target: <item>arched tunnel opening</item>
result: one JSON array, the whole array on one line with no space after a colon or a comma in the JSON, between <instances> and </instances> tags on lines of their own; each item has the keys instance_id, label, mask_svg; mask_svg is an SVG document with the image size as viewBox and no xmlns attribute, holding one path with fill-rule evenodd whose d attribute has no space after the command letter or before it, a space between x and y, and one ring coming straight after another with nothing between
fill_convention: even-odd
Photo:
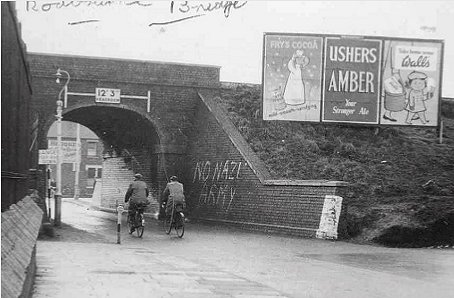
<instances>
[{"instance_id":1,"label":"arched tunnel opening","mask_svg":"<svg viewBox=\"0 0 454 298\"><path fill-rule=\"evenodd\" d=\"M79 123L87 127L97 134L100 139L102 140L107 151L115 151L119 153L123 150L147 150L160 143L159 138L153 125L150 121L138 113L124 108L113 108L102 106L93 106L89 107L79 108L68 112L63 115L65 120Z\"/></svg>"},{"instance_id":2,"label":"arched tunnel opening","mask_svg":"<svg viewBox=\"0 0 454 298\"><path fill-rule=\"evenodd\" d=\"M93 202L101 206L111 208L124 201L124 195L135 173L142 173L154 197L158 191L157 185L159 162L159 156L155 152L160 143L160 139L156 129L151 121L138 112L122 107L93 106L73 108L62 115L64 120L78 123L93 131L102 143L104 149L102 155L102 178L97 181L93 191Z\"/></svg>"}]
</instances>

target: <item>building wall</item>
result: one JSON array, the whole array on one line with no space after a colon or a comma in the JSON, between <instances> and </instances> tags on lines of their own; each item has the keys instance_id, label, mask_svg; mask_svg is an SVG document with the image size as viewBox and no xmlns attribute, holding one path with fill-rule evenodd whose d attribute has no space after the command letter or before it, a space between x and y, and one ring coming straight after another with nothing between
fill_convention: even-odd
<instances>
[{"instance_id":1,"label":"building wall","mask_svg":"<svg viewBox=\"0 0 454 298\"><path fill-rule=\"evenodd\" d=\"M79 174L79 197L86 198L91 198L93 193L95 180L91 177L92 171L89 172L88 168L97 168L98 179L102 179L103 150L104 150L102 142L98 139L81 139L81 160ZM76 175L75 166L71 163L62 163L62 193L63 197L74 197L75 173ZM88 143L96 143L96 154L92 155L88 154ZM51 179L56 180L56 165L50 165L51 173ZM76 141L76 139L63 137L61 141ZM56 141L56 138L52 137L47 139Z\"/></svg>"},{"instance_id":2,"label":"building wall","mask_svg":"<svg viewBox=\"0 0 454 298\"><path fill-rule=\"evenodd\" d=\"M29 186L29 169L37 167L37 147L34 141L35 132L32 128L37 114L31 113L32 92L26 55L26 49L21 37L20 26L16 19L14 3L2 2L1 7L1 55L2 59L1 68L1 85L2 143L2 194L1 198L2 212L8 209L10 205L17 202L26 196Z\"/></svg>"},{"instance_id":3,"label":"building wall","mask_svg":"<svg viewBox=\"0 0 454 298\"><path fill-rule=\"evenodd\" d=\"M36 142L38 125L37 114L31 111L32 95L28 66L26 62L26 48L21 39L20 26L16 18L15 3L1 1L1 80L2 146L1 223L1 292L2 297L30 297L32 292L34 275L36 271L36 242L43 218L44 203L37 195L26 196L30 188L34 188L38 185L40 176L37 170L38 156L38 147Z\"/></svg>"}]
</instances>

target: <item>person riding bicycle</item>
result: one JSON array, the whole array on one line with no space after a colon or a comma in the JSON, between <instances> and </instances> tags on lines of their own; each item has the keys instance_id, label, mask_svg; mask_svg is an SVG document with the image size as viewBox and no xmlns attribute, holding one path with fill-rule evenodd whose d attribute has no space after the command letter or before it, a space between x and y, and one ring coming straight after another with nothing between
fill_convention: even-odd
<instances>
[{"instance_id":1,"label":"person riding bicycle","mask_svg":"<svg viewBox=\"0 0 454 298\"><path fill-rule=\"evenodd\" d=\"M142 174L138 173L134 175L134 181L130 184L128 189L125 195L125 203L129 202L129 209L128 207L129 218L135 218L135 214L137 210L140 206L147 205L149 204L148 198L149 192L147 185L143 180ZM130 232L132 233L136 228L132 227Z\"/></svg>"},{"instance_id":2,"label":"person riding bicycle","mask_svg":"<svg viewBox=\"0 0 454 298\"><path fill-rule=\"evenodd\" d=\"M166 187L162 195L162 202L165 207L166 216L170 216L172 211L173 205L175 202L175 206L180 205L184 208L186 207L184 192L184 188L182 183L178 182L178 178L176 176L172 176L169 183L167 183Z\"/></svg>"}]
</instances>

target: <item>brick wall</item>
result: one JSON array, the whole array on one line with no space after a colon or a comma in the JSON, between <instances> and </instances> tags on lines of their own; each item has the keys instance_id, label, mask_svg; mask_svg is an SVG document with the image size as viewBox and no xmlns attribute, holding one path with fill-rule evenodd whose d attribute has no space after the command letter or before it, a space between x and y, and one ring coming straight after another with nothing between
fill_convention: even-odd
<instances>
[{"instance_id":1,"label":"brick wall","mask_svg":"<svg viewBox=\"0 0 454 298\"><path fill-rule=\"evenodd\" d=\"M103 176L102 181L101 202L101 206L108 208L115 208L117 203L123 203L125 194L128 187L132 180L134 173L133 169L129 165L125 163L124 158L115 154L111 155L105 155L103 163Z\"/></svg>"},{"instance_id":2,"label":"brick wall","mask_svg":"<svg viewBox=\"0 0 454 298\"><path fill-rule=\"evenodd\" d=\"M133 180L134 173L139 172L144 175L144 179L150 190L150 198L151 204L145 212L155 213L158 209L157 192L156 183L152 178L152 168L145 164L145 162L150 162L150 159L147 159L135 151L135 155L138 160L136 161L130 160L128 155L124 155L120 156L116 153L112 154L104 154L102 186L100 198L100 206L107 208L116 208L116 203L124 203L124 197L129 185Z\"/></svg>"},{"instance_id":3,"label":"brick wall","mask_svg":"<svg viewBox=\"0 0 454 298\"><path fill-rule=\"evenodd\" d=\"M194 133L191 139L188 169L190 176L186 184L188 192L188 206L192 216L202 219L237 224L249 229L286 233L311 237L315 237L320 225L322 212L326 196L341 194L344 183L332 181L282 181L270 180L270 175L262 161L260 161L217 103L215 93L201 92L201 99L195 118Z\"/></svg>"},{"instance_id":4,"label":"brick wall","mask_svg":"<svg viewBox=\"0 0 454 298\"><path fill-rule=\"evenodd\" d=\"M86 126L96 133L108 148L123 140L122 136L129 135L133 132L125 128L125 123L119 123L118 119L127 118L129 123L139 120L147 122L147 128L141 130L150 132L148 137L137 134L138 143L144 146L148 151L143 156L142 164L149 166L152 171L148 177L157 193L164 189L168 175L182 172L180 167L175 164L175 160L182 160L188 144L187 132L191 129L191 123L195 110L195 106L198 100L197 89L211 89L219 87L219 67L210 66L117 59L30 53L28 57L32 72L35 104L34 108L40 115L38 142L41 150L47 147L46 138L47 132L55 118L55 101L62 86L55 83L55 75L57 68L61 68L71 73L71 80L68 88L69 92L94 93L96 87L121 89L121 95L146 96L149 90L151 98L150 112L147 112L147 100L122 98L119 105L95 103L92 96L68 96L68 107L63 112L64 120L78 122ZM102 115L98 107L110 108L108 113ZM123 148L134 152L134 144ZM118 197L117 193L105 194L110 197ZM113 133L105 134L106 129L111 129ZM119 116L128 114L123 118ZM95 112L92 108L98 108ZM108 134L110 139L106 140Z\"/></svg>"},{"instance_id":5,"label":"brick wall","mask_svg":"<svg viewBox=\"0 0 454 298\"><path fill-rule=\"evenodd\" d=\"M32 53L28 55L33 80L34 94L37 103L35 107L45 117L40 124L41 132L40 136L46 133L53 120L52 116L55 112L55 100L62 86L55 83L55 73L59 67L69 72L71 76L69 87L69 92L94 93L96 87L115 88L121 89L121 95L127 95L146 96L149 90L151 94L151 118L158 120L154 124L158 132L165 132L160 135L161 145L176 144L183 144L185 140L181 132L189 122L189 116L192 112L197 95L195 88L215 88L219 86L219 67L147 61L129 60L75 56L54 55ZM109 104L94 104L94 97L69 96L68 107L86 105L109 106ZM133 109L146 112L147 104L145 100L129 99L122 99L122 103ZM42 147L46 146L40 143Z\"/></svg>"},{"instance_id":6,"label":"brick wall","mask_svg":"<svg viewBox=\"0 0 454 298\"><path fill-rule=\"evenodd\" d=\"M36 264L35 256L36 242L41 224L43 212L35 203L31 198L27 196L16 204L11 205L9 210L2 212L1 261L1 268L2 278L1 287L2 297L29 297L31 293Z\"/></svg>"},{"instance_id":7,"label":"brick wall","mask_svg":"<svg viewBox=\"0 0 454 298\"><path fill-rule=\"evenodd\" d=\"M2 165L2 172L1 209L3 213L11 204L15 203L26 195L28 190L28 181L29 168L37 168L37 145L33 143L34 137L33 125L37 115L31 112L32 91L31 87L28 67L26 59L26 48L21 39L20 27L15 14L15 4L11 2L1 2L1 9L1 87L1 109L2 125L1 129L2 147L1 161Z\"/></svg>"}]
</instances>

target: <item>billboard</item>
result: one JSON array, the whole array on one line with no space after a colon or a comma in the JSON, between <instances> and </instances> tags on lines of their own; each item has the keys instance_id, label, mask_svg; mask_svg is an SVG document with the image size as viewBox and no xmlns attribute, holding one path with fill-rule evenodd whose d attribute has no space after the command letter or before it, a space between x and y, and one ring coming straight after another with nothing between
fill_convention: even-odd
<instances>
[{"instance_id":1,"label":"billboard","mask_svg":"<svg viewBox=\"0 0 454 298\"><path fill-rule=\"evenodd\" d=\"M389 40L384 42L383 80L381 114L380 123L384 124L399 125L414 125L437 126L439 115L441 91L441 71L442 43L438 42L417 42L398 40Z\"/></svg>"},{"instance_id":2,"label":"billboard","mask_svg":"<svg viewBox=\"0 0 454 298\"><path fill-rule=\"evenodd\" d=\"M378 118L380 94L381 40L359 39L333 38L325 38L325 57L324 70L323 105L322 120L325 122L346 122L378 124Z\"/></svg>"},{"instance_id":3,"label":"billboard","mask_svg":"<svg viewBox=\"0 0 454 298\"><path fill-rule=\"evenodd\" d=\"M440 109L443 44L441 40L406 39L400 38L305 34L265 33L264 37L263 56L262 108L264 120L278 120L375 125L438 126Z\"/></svg>"},{"instance_id":4,"label":"billboard","mask_svg":"<svg viewBox=\"0 0 454 298\"><path fill-rule=\"evenodd\" d=\"M263 116L265 120L320 121L321 94L322 59L323 45L321 37L307 36L285 36L265 36L265 66L263 92Z\"/></svg>"},{"instance_id":5,"label":"billboard","mask_svg":"<svg viewBox=\"0 0 454 298\"><path fill-rule=\"evenodd\" d=\"M77 158L77 142L75 141L61 141L62 158L62 162L65 163L75 163L79 161L80 163L80 152L79 154L79 158ZM57 140L48 140L48 148L55 151L55 155L57 154L58 146ZM79 145L79 151L80 149L80 143Z\"/></svg>"}]
</instances>

